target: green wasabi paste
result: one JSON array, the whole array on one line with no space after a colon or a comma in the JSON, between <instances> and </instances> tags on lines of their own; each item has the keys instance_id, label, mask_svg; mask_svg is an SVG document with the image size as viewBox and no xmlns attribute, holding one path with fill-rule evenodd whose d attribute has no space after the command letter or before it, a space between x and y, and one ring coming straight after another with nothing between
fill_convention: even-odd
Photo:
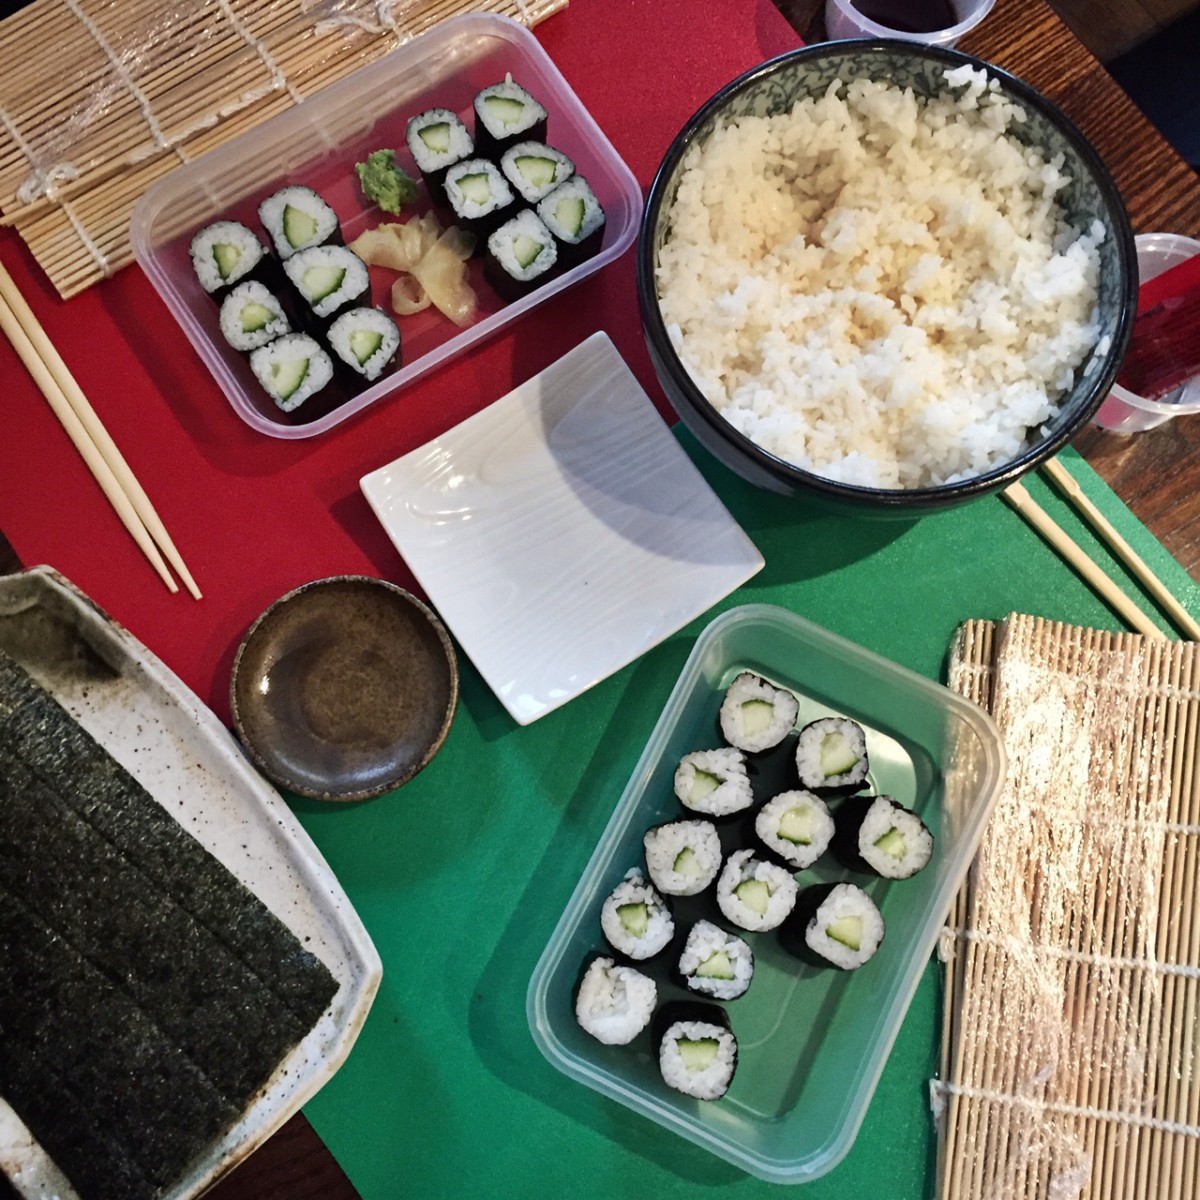
<instances>
[{"instance_id":1,"label":"green wasabi paste","mask_svg":"<svg viewBox=\"0 0 1200 1200\"><path fill-rule=\"evenodd\" d=\"M385 148L370 153L365 162L356 163L356 169L364 196L386 212L393 214L400 213L404 205L412 203L416 199L417 186L414 180L397 164L394 150Z\"/></svg>"}]
</instances>

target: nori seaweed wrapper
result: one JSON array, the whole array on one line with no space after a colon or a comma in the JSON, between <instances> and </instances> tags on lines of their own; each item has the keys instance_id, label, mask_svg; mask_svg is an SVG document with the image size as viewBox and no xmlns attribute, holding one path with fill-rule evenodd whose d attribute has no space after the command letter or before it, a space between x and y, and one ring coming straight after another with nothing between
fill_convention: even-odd
<instances>
[{"instance_id":1,"label":"nori seaweed wrapper","mask_svg":"<svg viewBox=\"0 0 1200 1200\"><path fill-rule=\"evenodd\" d=\"M166 891L201 924L213 932L302 1019L311 1021L314 1007L323 1012L337 985L322 962L302 947L291 931L134 780L68 713L17 664L0 653L0 745L6 744L67 804L99 832L133 859L154 885Z\"/></svg>"}]
</instances>

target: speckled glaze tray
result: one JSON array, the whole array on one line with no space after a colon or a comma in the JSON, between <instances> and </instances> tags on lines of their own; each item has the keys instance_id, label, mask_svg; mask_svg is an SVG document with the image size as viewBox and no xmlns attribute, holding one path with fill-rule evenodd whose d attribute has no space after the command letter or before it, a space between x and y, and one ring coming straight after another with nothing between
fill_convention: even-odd
<instances>
[{"instance_id":1,"label":"speckled glaze tray","mask_svg":"<svg viewBox=\"0 0 1200 1200\"><path fill-rule=\"evenodd\" d=\"M250 767L229 731L170 670L62 576L45 566L0 579L0 650L14 657L173 817L246 886L330 969L338 985L334 1000L316 1026L278 1065L272 1078L241 1118L164 1196L164 1200L187 1200L202 1193L299 1110L338 1069L353 1045L380 983L381 964L372 942L343 890L302 827L275 791ZM76 1200L76 1194L0 1096L0 1163L22 1197Z\"/></svg>"}]
</instances>

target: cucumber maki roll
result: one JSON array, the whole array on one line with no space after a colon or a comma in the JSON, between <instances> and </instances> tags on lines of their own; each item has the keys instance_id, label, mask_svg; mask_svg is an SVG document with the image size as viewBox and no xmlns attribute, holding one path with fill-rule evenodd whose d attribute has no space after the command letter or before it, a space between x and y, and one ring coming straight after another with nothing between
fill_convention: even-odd
<instances>
[{"instance_id":1,"label":"cucumber maki roll","mask_svg":"<svg viewBox=\"0 0 1200 1200\"><path fill-rule=\"evenodd\" d=\"M601 249L606 219L604 211L586 179L576 174L558 186L537 203L537 213L559 242L559 258L563 269L571 268L595 255Z\"/></svg>"},{"instance_id":2,"label":"cucumber maki roll","mask_svg":"<svg viewBox=\"0 0 1200 1200\"><path fill-rule=\"evenodd\" d=\"M476 157L455 164L446 171L444 183L447 200L457 225L466 232L475 235L477 250L481 249L489 235L515 213L517 206L516 196L497 165L485 159Z\"/></svg>"},{"instance_id":3,"label":"cucumber maki roll","mask_svg":"<svg viewBox=\"0 0 1200 1200\"><path fill-rule=\"evenodd\" d=\"M646 960L664 950L674 934L674 923L671 913L662 897L652 885L648 883L638 870L632 869L605 900L601 913L601 931L615 951L633 960Z\"/></svg>"},{"instance_id":4,"label":"cucumber maki roll","mask_svg":"<svg viewBox=\"0 0 1200 1200\"><path fill-rule=\"evenodd\" d=\"M248 278L263 263L267 253L266 247L248 227L237 221L222 220L208 225L192 238L189 248L194 271L201 286L207 293L219 299L238 283Z\"/></svg>"},{"instance_id":5,"label":"cucumber maki roll","mask_svg":"<svg viewBox=\"0 0 1200 1200\"><path fill-rule=\"evenodd\" d=\"M395 361L400 351L401 335L396 323L388 315L377 308L359 306L342 313L330 324L327 340L335 358L335 363L349 369L350 378L359 383L377 381Z\"/></svg>"},{"instance_id":6,"label":"cucumber maki roll","mask_svg":"<svg viewBox=\"0 0 1200 1200\"><path fill-rule=\"evenodd\" d=\"M694 751L684 756L676 770L673 781L675 795L688 809L713 818L723 818L747 809L753 804L754 798L743 753L732 746L713 749Z\"/></svg>"},{"instance_id":7,"label":"cucumber maki roll","mask_svg":"<svg viewBox=\"0 0 1200 1200\"><path fill-rule=\"evenodd\" d=\"M841 789L857 787L866 779L869 765L864 732L861 726L849 719L829 717L817 720L804 726L798 736L795 755L799 781L807 789Z\"/></svg>"},{"instance_id":8,"label":"cucumber maki roll","mask_svg":"<svg viewBox=\"0 0 1200 1200\"><path fill-rule=\"evenodd\" d=\"M688 1096L707 1101L719 1100L727 1093L736 1070L738 1054L737 1042L726 1013L716 1004L680 1002L663 1008L654 1022L661 1077L666 1085Z\"/></svg>"},{"instance_id":9,"label":"cucumber maki roll","mask_svg":"<svg viewBox=\"0 0 1200 1200\"><path fill-rule=\"evenodd\" d=\"M769 931L781 925L794 908L798 891L796 881L790 872L782 866L758 857L752 849L742 849L730 855L717 881L717 903L725 917L740 928L755 932Z\"/></svg>"},{"instance_id":10,"label":"cucumber maki roll","mask_svg":"<svg viewBox=\"0 0 1200 1200\"><path fill-rule=\"evenodd\" d=\"M284 270L314 327L324 328L344 310L363 305L368 301L370 284L368 270L364 262L348 248L335 245L317 245L297 252L284 262Z\"/></svg>"},{"instance_id":11,"label":"cucumber maki roll","mask_svg":"<svg viewBox=\"0 0 1200 1200\"><path fill-rule=\"evenodd\" d=\"M719 722L722 735L729 744L748 754L760 753L781 743L794 727L799 707L797 697L786 689L777 687L753 672L742 672L731 683L725 693L719 714Z\"/></svg>"},{"instance_id":12,"label":"cucumber maki roll","mask_svg":"<svg viewBox=\"0 0 1200 1200\"><path fill-rule=\"evenodd\" d=\"M596 956L582 974L576 994L575 1009L576 1019L583 1030L605 1045L626 1045L649 1025L657 1000L657 987L654 980L632 967L616 965L610 957Z\"/></svg>"},{"instance_id":13,"label":"cucumber maki roll","mask_svg":"<svg viewBox=\"0 0 1200 1200\"><path fill-rule=\"evenodd\" d=\"M678 965L679 974L688 989L716 1000L728 1001L742 996L749 988L754 972L754 962L751 948L745 940L706 920L699 920L689 932Z\"/></svg>"},{"instance_id":14,"label":"cucumber maki roll","mask_svg":"<svg viewBox=\"0 0 1200 1200\"><path fill-rule=\"evenodd\" d=\"M500 167L505 176L526 203L535 204L556 187L575 174L575 165L567 155L540 142L522 141L507 148L500 158Z\"/></svg>"},{"instance_id":15,"label":"cucumber maki roll","mask_svg":"<svg viewBox=\"0 0 1200 1200\"><path fill-rule=\"evenodd\" d=\"M252 352L250 358L251 368L266 392L283 412L293 412L328 384L333 375L333 364L327 352L313 337L303 332L284 335Z\"/></svg>"},{"instance_id":16,"label":"cucumber maki roll","mask_svg":"<svg viewBox=\"0 0 1200 1200\"><path fill-rule=\"evenodd\" d=\"M239 351L249 352L284 334L291 332L291 324L280 299L261 282L250 280L237 285L222 300L219 319L221 331L230 346Z\"/></svg>"},{"instance_id":17,"label":"cucumber maki roll","mask_svg":"<svg viewBox=\"0 0 1200 1200\"><path fill-rule=\"evenodd\" d=\"M718 831L712 823L704 820L684 820L657 826L647 831L643 839L648 873L653 884L665 895L682 896L695 895L707 888L717 876L722 862L722 851Z\"/></svg>"},{"instance_id":18,"label":"cucumber maki roll","mask_svg":"<svg viewBox=\"0 0 1200 1200\"><path fill-rule=\"evenodd\" d=\"M765 847L794 870L806 869L816 862L829 846L835 834L835 823L824 801L812 793L804 790L793 790L778 794L766 803L755 816L755 832Z\"/></svg>"},{"instance_id":19,"label":"cucumber maki roll","mask_svg":"<svg viewBox=\"0 0 1200 1200\"><path fill-rule=\"evenodd\" d=\"M908 879L927 865L933 853L934 841L932 834L916 814L898 803L890 795L852 797L843 801L838 809L835 847L843 860L853 867L867 870L887 879Z\"/></svg>"},{"instance_id":20,"label":"cucumber maki roll","mask_svg":"<svg viewBox=\"0 0 1200 1200\"><path fill-rule=\"evenodd\" d=\"M450 206L444 188L445 175L451 166L474 156L475 147L472 135L457 114L448 109L439 107L427 110L410 119L406 127L406 143L434 205L443 208Z\"/></svg>"},{"instance_id":21,"label":"cucumber maki roll","mask_svg":"<svg viewBox=\"0 0 1200 1200\"><path fill-rule=\"evenodd\" d=\"M557 259L555 239L532 210L525 209L503 224L488 237L484 257L484 278L503 300L510 303L532 291L553 275Z\"/></svg>"},{"instance_id":22,"label":"cucumber maki roll","mask_svg":"<svg viewBox=\"0 0 1200 1200\"><path fill-rule=\"evenodd\" d=\"M520 141L545 141L548 125L548 111L527 90L512 80L510 74L504 80L483 89L475 95L473 106L475 118L475 143L478 154L485 158L498 159L509 146Z\"/></svg>"},{"instance_id":23,"label":"cucumber maki roll","mask_svg":"<svg viewBox=\"0 0 1200 1200\"><path fill-rule=\"evenodd\" d=\"M795 919L803 935L801 954L811 961L853 971L872 958L884 938L885 924L876 904L862 889L851 883L837 883L810 888L804 893L797 906Z\"/></svg>"},{"instance_id":24,"label":"cucumber maki roll","mask_svg":"<svg viewBox=\"0 0 1200 1200\"><path fill-rule=\"evenodd\" d=\"M313 189L298 185L290 185L279 190L262 201L258 207L259 218L280 260L285 261L299 251L317 245L340 244L342 239L340 224L332 207Z\"/></svg>"}]
</instances>

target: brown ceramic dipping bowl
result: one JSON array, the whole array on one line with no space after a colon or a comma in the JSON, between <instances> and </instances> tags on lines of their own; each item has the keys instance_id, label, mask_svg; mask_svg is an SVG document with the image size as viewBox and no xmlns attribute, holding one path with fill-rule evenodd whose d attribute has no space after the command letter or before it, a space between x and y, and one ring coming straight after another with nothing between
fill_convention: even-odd
<instances>
[{"instance_id":1,"label":"brown ceramic dipping bowl","mask_svg":"<svg viewBox=\"0 0 1200 1200\"><path fill-rule=\"evenodd\" d=\"M254 622L236 653L231 682L232 717L237 735L256 766L275 783L302 796L333 801L367 800L404 785L429 763L445 740L456 711L459 684L456 656L447 631L432 610L403 588L368 576L339 576L310 582L282 596Z\"/></svg>"}]
</instances>

